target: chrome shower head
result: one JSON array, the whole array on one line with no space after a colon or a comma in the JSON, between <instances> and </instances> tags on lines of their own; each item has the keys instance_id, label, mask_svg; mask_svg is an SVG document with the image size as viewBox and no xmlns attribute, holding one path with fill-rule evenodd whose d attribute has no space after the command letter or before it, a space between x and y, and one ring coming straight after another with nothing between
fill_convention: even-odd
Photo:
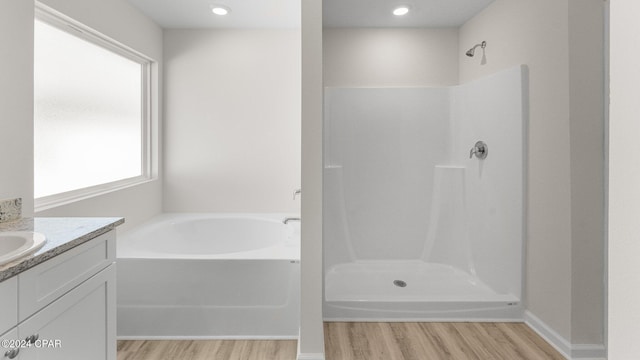
<instances>
[{"instance_id":1,"label":"chrome shower head","mask_svg":"<svg viewBox=\"0 0 640 360\"><path fill-rule=\"evenodd\" d=\"M486 41L482 41L482 43L476 45L466 52L466 56L471 57L473 57L475 53L475 49L480 46L483 50L486 46Z\"/></svg>"}]
</instances>

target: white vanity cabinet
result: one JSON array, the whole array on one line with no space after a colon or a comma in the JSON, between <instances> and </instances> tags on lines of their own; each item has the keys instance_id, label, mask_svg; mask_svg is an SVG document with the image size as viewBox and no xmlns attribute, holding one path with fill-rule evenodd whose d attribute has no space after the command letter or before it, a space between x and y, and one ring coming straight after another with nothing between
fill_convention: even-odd
<instances>
[{"instance_id":1,"label":"white vanity cabinet","mask_svg":"<svg viewBox=\"0 0 640 360\"><path fill-rule=\"evenodd\" d=\"M17 339L29 340L30 346L23 345L15 359L26 360L38 359L57 360L82 360L116 360L115 293L115 231L110 231L29 269L18 275L18 312ZM1 356L6 354L4 348Z\"/></svg>"}]
</instances>

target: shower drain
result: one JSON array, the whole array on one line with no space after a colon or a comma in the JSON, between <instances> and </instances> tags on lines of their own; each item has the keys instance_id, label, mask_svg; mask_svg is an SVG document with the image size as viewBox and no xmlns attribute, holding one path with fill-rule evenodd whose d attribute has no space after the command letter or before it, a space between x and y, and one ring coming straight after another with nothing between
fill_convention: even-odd
<instances>
[{"instance_id":1,"label":"shower drain","mask_svg":"<svg viewBox=\"0 0 640 360\"><path fill-rule=\"evenodd\" d=\"M393 283L395 286L400 287L406 287L407 285L407 283L405 281L401 280L394 280Z\"/></svg>"}]
</instances>

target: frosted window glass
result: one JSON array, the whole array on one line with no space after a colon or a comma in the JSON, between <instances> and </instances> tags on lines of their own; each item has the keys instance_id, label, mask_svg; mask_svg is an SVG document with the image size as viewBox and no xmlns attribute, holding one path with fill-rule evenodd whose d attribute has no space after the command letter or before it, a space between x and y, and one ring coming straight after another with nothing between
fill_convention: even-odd
<instances>
[{"instance_id":1,"label":"frosted window glass","mask_svg":"<svg viewBox=\"0 0 640 360\"><path fill-rule=\"evenodd\" d=\"M40 21L35 21L34 86L35 105L34 124L34 153L35 198L42 197L143 175L142 107L143 103L143 65Z\"/></svg>"}]
</instances>

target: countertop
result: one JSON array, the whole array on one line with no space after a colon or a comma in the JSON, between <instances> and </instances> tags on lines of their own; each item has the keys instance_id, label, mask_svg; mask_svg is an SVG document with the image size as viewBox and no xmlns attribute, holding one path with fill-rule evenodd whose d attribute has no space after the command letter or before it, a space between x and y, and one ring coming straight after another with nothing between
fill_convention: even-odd
<instances>
[{"instance_id":1,"label":"countertop","mask_svg":"<svg viewBox=\"0 0 640 360\"><path fill-rule=\"evenodd\" d=\"M5 280L33 267L68 250L107 232L124 223L124 218L98 217L94 218L86 217L59 217L55 218L26 218L0 223L0 232L9 231L32 231L44 234L47 240L43 247L34 253L7 264L0 266L0 281Z\"/></svg>"}]
</instances>

